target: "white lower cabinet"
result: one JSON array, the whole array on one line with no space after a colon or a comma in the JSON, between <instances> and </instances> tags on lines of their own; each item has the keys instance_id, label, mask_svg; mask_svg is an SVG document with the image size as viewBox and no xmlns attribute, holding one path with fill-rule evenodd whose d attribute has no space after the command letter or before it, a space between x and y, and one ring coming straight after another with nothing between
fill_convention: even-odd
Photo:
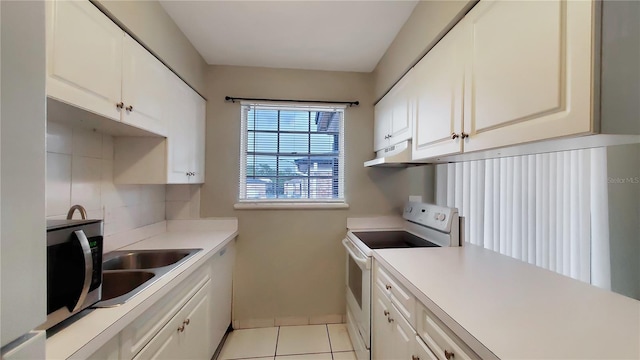
<instances>
[{"instance_id":1,"label":"white lower cabinet","mask_svg":"<svg viewBox=\"0 0 640 360\"><path fill-rule=\"evenodd\" d=\"M160 331L133 359L203 359L210 358L211 354L208 354L208 344L210 341L210 327L208 326L210 317L210 303L211 299L210 294L211 283L209 279L204 285L171 320L168 324L163 327Z\"/></svg>"},{"instance_id":2,"label":"white lower cabinet","mask_svg":"<svg viewBox=\"0 0 640 360\"><path fill-rule=\"evenodd\" d=\"M125 328L88 358L96 359L211 359L231 322L232 276L235 254L235 243L231 242L215 254L206 262L129 324Z\"/></svg>"},{"instance_id":3,"label":"white lower cabinet","mask_svg":"<svg viewBox=\"0 0 640 360\"><path fill-rule=\"evenodd\" d=\"M387 271L376 262L374 275L376 284L374 288L372 302L372 347L371 352L373 360L444 360L467 359L479 359L479 357L431 312L410 293Z\"/></svg>"},{"instance_id":4,"label":"white lower cabinet","mask_svg":"<svg viewBox=\"0 0 640 360\"><path fill-rule=\"evenodd\" d=\"M117 360L121 358L120 353L120 336L118 335L110 340L98 350L94 353L93 353L89 359L102 360Z\"/></svg>"}]
</instances>

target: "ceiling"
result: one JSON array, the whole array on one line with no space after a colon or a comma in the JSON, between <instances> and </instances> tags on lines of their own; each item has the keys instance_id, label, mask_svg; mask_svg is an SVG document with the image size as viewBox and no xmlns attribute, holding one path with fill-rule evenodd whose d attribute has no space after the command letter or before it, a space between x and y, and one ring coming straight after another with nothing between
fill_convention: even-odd
<instances>
[{"instance_id":1,"label":"ceiling","mask_svg":"<svg viewBox=\"0 0 640 360\"><path fill-rule=\"evenodd\" d=\"M383 1L362 0L358 1L304 1L177 1L159 0L166 11L209 64L303 69L369 72L373 70L413 10L418 1L389 0Z\"/></svg>"}]
</instances>

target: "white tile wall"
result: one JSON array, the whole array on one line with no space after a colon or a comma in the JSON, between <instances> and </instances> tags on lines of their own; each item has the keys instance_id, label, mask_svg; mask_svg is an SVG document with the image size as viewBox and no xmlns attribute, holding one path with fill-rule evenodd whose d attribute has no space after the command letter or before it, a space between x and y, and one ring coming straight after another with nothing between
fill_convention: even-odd
<instances>
[{"instance_id":1,"label":"white tile wall","mask_svg":"<svg viewBox=\"0 0 640 360\"><path fill-rule=\"evenodd\" d=\"M172 220L196 219L200 218L200 193L201 185L192 184L194 185L166 185L166 220Z\"/></svg>"},{"instance_id":2,"label":"white tile wall","mask_svg":"<svg viewBox=\"0 0 640 360\"><path fill-rule=\"evenodd\" d=\"M113 183L113 137L108 135L59 123L47 122L47 175L46 194L48 219L63 219L71 205L79 204L85 207L90 218L100 218L105 220L104 228L105 235L111 235L165 220L165 185L117 185ZM198 188L198 209L199 213L199 186ZM191 196L188 197L187 203L191 203ZM77 212L74 218L80 218Z\"/></svg>"}]
</instances>

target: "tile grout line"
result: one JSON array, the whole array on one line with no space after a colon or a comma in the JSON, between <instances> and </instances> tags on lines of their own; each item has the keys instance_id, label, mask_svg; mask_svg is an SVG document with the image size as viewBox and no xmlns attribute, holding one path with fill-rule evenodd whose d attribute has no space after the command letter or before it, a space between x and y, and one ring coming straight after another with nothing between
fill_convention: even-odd
<instances>
[{"instance_id":1,"label":"tile grout line","mask_svg":"<svg viewBox=\"0 0 640 360\"><path fill-rule=\"evenodd\" d=\"M334 360L333 353L332 345L331 343L331 339L329 331L328 324L325 324L326 331L329 342L331 357L332 360Z\"/></svg>"},{"instance_id":2,"label":"tile grout line","mask_svg":"<svg viewBox=\"0 0 640 360\"><path fill-rule=\"evenodd\" d=\"M276 343L274 355L274 360L275 360L277 355L277 351L279 339L279 333L281 328L282 327L278 326L277 336L276 339Z\"/></svg>"}]
</instances>

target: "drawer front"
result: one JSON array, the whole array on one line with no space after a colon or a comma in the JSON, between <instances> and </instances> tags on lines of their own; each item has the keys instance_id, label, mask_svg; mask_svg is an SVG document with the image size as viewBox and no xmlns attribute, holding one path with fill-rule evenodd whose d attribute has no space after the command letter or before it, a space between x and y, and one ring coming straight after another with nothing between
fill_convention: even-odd
<instances>
[{"instance_id":1,"label":"drawer front","mask_svg":"<svg viewBox=\"0 0 640 360\"><path fill-rule=\"evenodd\" d=\"M385 271L382 267L378 266L377 269L376 283L380 286L398 309L402 315L406 318L410 325L415 328L416 324L415 316L416 302L415 297L393 277Z\"/></svg>"},{"instance_id":2,"label":"drawer front","mask_svg":"<svg viewBox=\"0 0 640 360\"><path fill-rule=\"evenodd\" d=\"M440 360L480 359L480 358L447 327L437 318L422 304L418 304L417 334L424 340L426 344Z\"/></svg>"},{"instance_id":3,"label":"drawer front","mask_svg":"<svg viewBox=\"0 0 640 360\"><path fill-rule=\"evenodd\" d=\"M125 328L121 331L122 347L121 359L132 359L160 330L210 278L210 261L199 268L184 281L151 307Z\"/></svg>"},{"instance_id":4,"label":"drawer front","mask_svg":"<svg viewBox=\"0 0 640 360\"><path fill-rule=\"evenodd\" d=\"M425 343L419 336L415 336L414 346L413 353L411 359L414 360L438 360L438 358Z\"/></svg>"}]
</instances>

